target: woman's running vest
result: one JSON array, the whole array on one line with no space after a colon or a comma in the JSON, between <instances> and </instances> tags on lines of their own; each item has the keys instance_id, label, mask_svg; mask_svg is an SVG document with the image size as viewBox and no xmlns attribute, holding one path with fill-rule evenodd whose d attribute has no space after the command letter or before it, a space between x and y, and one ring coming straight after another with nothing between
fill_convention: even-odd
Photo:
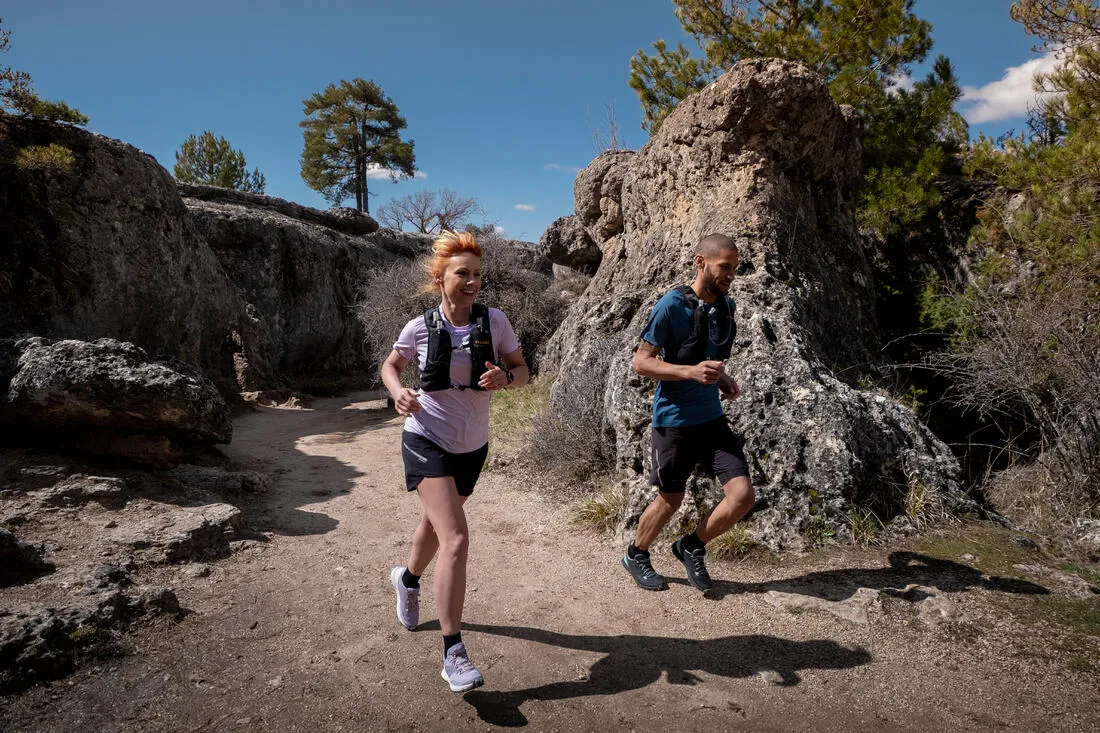
<instances>
[{"instance_id":1,"label":"woman's running vest","mask_svg":"<svg viewBox=\"0 0 1100 733\"><path fill-rule=\"evenodd\" d=\"M479 378L487 371L485 362L496 363L490 325L489 308L475 302L471 309L471 320L474 326L470 334L471 372L470 385L451 384L450 367L452 348L451 337L437 306L423 313L428 332L428 345L426 361L421 371L420 390L427 392L439 391L453 388L482 390L478 385Z\"/></svg>"}]
</instances>

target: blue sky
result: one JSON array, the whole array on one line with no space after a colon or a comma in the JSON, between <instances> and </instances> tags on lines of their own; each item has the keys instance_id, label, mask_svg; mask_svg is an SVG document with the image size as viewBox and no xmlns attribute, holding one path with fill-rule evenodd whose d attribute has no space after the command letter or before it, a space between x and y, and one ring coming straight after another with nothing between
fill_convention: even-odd
<instances>
[{"instance_id":1,"label":"blue sky","mask_svg":"<svg viewBox=\"0 0 1100 733\"><path fill-rule=\"evenodd\" d=\"M30 73L41 96L66 101L91 117L90 129L144 149L171 171L176 150L189 135L208 129L229 139L267 177L267 194L322 208L329 205L299 178L301 100L339 80L361 77L377 81L409 121L405 137L414 139L419 177L395 184L386 179L372 182L371 209L422 188L451 190L479 199L489 217L513 237L535 241L556 217L571 213L574 172L594 158L593 125L601 124L610 103L629 148L645 143L636 95L627 85L629 58L658 39L696 47L683 33L668 0L519 0L289 1L230 0L171 3L148 0L16 0L0 11L13 46L0 62ZM959 109L970 118L972 136L1022 128L1030 74L1042 61L1020 26L1008 17L1009 0L916 0L916 13L934 24L935 53L949 55L969 97Z\"/></svg>"}]
</instances>

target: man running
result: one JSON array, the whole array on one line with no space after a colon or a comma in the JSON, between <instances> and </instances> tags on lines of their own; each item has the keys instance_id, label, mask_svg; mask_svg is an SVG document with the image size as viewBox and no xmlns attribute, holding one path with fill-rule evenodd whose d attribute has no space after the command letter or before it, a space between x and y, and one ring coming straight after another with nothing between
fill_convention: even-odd
<instances>
[{"instance_id":1,"label":"man running","mask_svg":"<svg viewBox=\"0 0 1100 733\"><path fill-rule=\"evenodd\" d=\"M705 565L705 544L730 529L753 506L755 499L742 447L726 422L720 400L739 397L740 386L724 372L724 362L730 355L735 335L735 305L728 295L740 257L736 246L728 236L713 233L700 241L693 258L697 273L691 286L683 286L666 293L654 306L632 364L637 373L658 380L652 406L652 481L659 493L641 515L634 539L621 563L641 588L648 590L666 590L666 580L652 568L649 549L682 502L687 481L698 461L703 459L721 484L725 496L712 512L701 520L694 533L677 539L671 546L674 556L683 563L689 583L706 593L713 585Z\"/></svg>"}]
</instances>

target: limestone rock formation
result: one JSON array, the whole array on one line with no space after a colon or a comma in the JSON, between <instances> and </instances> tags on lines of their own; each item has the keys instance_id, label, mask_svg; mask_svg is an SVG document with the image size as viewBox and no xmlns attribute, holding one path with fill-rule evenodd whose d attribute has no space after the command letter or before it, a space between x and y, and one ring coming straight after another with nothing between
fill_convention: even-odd
<instances>
[{"instance_id":1,"label":"limestone rock formation","mask_svg":"<svg viewBox=\"0 0 1100 733\"><path fill-rule=\"evenodd\" d=\"M558 218L540 238L540 250L555 264L590 275L595 273L603 256L602 244L623 231L623 219L621 201L623 179L636 153L624 150L610 150L603 153L578 174L574 182L575 214Z\"/></svg>"},{"instance_id":2,"label":"limestone rock formation","mask_svg":"<svg viewBox=\"0 0 1100 733\"><path fill-rule=\"evenodd\" d=\"M209 561L248 547L262 552L264 536L245 528L243 511L228 503L267 484L267 476L211 466L183 465L173 470L156 472L80 463L72 458L32 451L7 450L0 477L0 545L0 584L5 594L0 616L0 694L65 674L82 661L110 652L124 628L163 615L180 615L182 607L174 589L163 584L187 587L190 579L211 571L194 561Z\"/></svg>"},{"instance_id":3,"label":"limestone rock formation","mask_svg":"<svg viewBox=\"0 0 1100 733\"><path fill-rule=\"evenodd\" d=\"M48 570L50 566L42 560L40 549L19 540L8 531L0 529L0 588L12 585L24 581Z\"/></svg>"},{"instance_id":4,"label":"limestone rock formation","mask_svg":"<svg viewBox=\"0 0 1100 733\"><path fill-rule=\"evenodd\" d=\"M232 281L243 290L249 303L270 334L277 354L276 369L291 385L312 392L326 392L343 387L365 387L377 378L365 346L363 330L353 311L363 277L369 270L425 252L431 244L427 237L382 229L360 237L338 231L341 218L284 202L272 206L256 199L277 200L234 192L234 196L213 197L191 185L179 187L198 230L213 249Z\"/></svg>"},{"instance_id":5,"label":"limestone rock formation","mask_svg":"<svg viewBox=\"0 0 1100 733\"><path fill-rule=\"evenodd\" d=\"M556 219L540 238L539 248L541 253L553 263L587 274L594 274L602 258L601 250L574 215Z\"/></svg>"},{"instance_id":6,"label":"limestone rock formation","mask_svg":"<svg viewBox=\"0 0 1100 733\"><path fill-rule=\"evenodd\" d=\"M651 495L644 479L650 461L648 431L653 383L634 374L630 361L651 307L664 292L693 278L692 253L697 241L713 231L730 235L740 247L741 265L731 293L738 305L738 336L728 370L745 392L739 400L725 403L726 415L744 439L760 504L750 532L773 548L801 548L811 528L843 537L852 505L872 507L883 520L902 514L905 494L916 491L932 502L959 496L958 464L947 447L930 433L912 411L883 395L857 389L860 377L872 372L878 358L870 266L854 220L853 199L860 177L859 121L855 113L832 102L823 79L801 64L777 60L746 60L679 106L638 154L601 157L578 176L576 226L586 222L601 236L617 229L615 207L603 201L620 189L621 230L597 242L603 254L595 276L556 334L548 350L548 361L561 365L553 400L567 406L573 386L603 377L604 428L614 445L618 466L638 475L633 519ZM708 481L701 483L708 504L721 498Z\"/></svg>"},{"instance_id":7,"label":"limestone rock formation","mask_svg":"<svg viewBox=\"0 0 1100 733\"><path fill-rule=\"evenodd\" d=\"M256 209L265 209L282 214L290 218L321 225L345 234L354 235L370 234L379 230L379 224L368 215L348 207L336 207L326 212L303 206L278 198L214 186L190 184L177 182L177 187L181 196L187 199L217 202Z\"/></svg>"},{"instance_id":8,"label":"limestone rock formation","mask_svg":"<svg viewBox=\"0 0 1100 733\"><path fill-rule=\"evenodd\" d=\"M623 231L623 220L621 204L621 194L624 177L636 153L625 150L610 150L603 153L578 174L574 182L575 216L596 243L602 243Z\"/></svg>"},{"instance_id":9,"label":"limestone rock formation","mask_svg":"<svg viewBox=\"0 0 1100 733\"><path fill-rule=\"evenodd\" d=\"M70 126L7 117L0 124L0 271L0 338L35 336L89 340L107 337L134 343L156 357L174 357L196 364L227 396L241 390L237 372L247 363L252 390L279 385L269 368L273 356L267 332L193 225L170 175L150 156L129 145ZM75 161L70 172L20 170L14 163L18 150L28 145L62 144L73 152Z\"/></svg>"},{"instance_id":10,"label":"limestone rock formation","mask_svg":"<svg viewBox=\"0 0 1100 733\"><path fill-rule=\"evenodd\" d=\"M91 452L128 457L140 463L162 467L176 465L182 456L179 444L229 443L232 433L229 407L210 380L184 361L151 361L143 350L131 344L103 338L93 343L74 340L50 341L36 337L15 342L13 349L19 354L14 369L6 379L6 392L0 394L1 426L30 434L77 440L75 444Z\"/></svg>"}]
</instances>

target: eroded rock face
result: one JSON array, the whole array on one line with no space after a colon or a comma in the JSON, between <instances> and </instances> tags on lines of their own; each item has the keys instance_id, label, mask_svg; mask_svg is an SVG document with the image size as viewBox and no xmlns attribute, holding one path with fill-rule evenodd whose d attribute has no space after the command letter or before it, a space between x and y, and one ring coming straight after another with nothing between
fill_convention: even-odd
<instances>
[{"instance_id":1,"label":"eroded rock face","mask_svg":"<svg viewBox=\"0 0 1100 733\"><path fill-rule=\"evenodd\" d=\"M242 289L257 317L271 335L277 355L277 370L293 385L303 390L323 392L340 387L363 387L373 383L377 376L365 346L363 329L351 308L360 296L360 285L369 271L427 251L430 245L428 237L384 230L358 237L334 228L334 223L346 230L340 217L281 202L281 206L258 205L253 199L280 200L254 196L210 198L203 187L201 198L192 196L196 187L180 186L186 205L204 239L210 244L232 281Z\"/></svg>"},{"instance_id":2,"label":"eroded rock face","mask_svg":"<svg viewBox=\"0 0 1100 733\"><path fill-rule=\"evenodd\" d=\"M5 420L37 431L64 432L86 428L108 428L116 431L164 435L187 442L216 443L230 442L232 431L229 408L209 379L182 361L152 361L143 349L131 344L109 339L100 339L92 343L74 340L53 342L43 339L28 339L17 344L22 351L4 399Z\"/></svg>"},{"instance_id":3,"label":"eroded rock face","mask_svg":"<svg viewBox=\"0 0 1100 733\"><path fill-rule=\"evenodd\" d=\"M903 405L852 386L872 370L878 359L870 267L854 219L854 196L860 173L859 121L852 111L834 104L822 79L801 64L776 60L744 60L704 90L683 101L646 146L634 156L601 157L578 176L576 226L614 221L608 206L595 205L598 179L601 202L616 186L609 173L621 167L621 231L600 242L602 257L595 276L556 334L548 350L548 361L561 365L553 399L566 400L572 385L605 373L604 414L619 466L638 475L633 520L648 501L649 427L653 382L632 372L631 359L651 308L662 293L694 278L693 249L705 235L719 231L736 240L742 263L731 293L738 305L738 336L728 368L745 393L725 406L727 417L745 438L752 478L765 507L757 511L750 532L773 549L803 547L803 531L814 523L841 537L847 533L847 515L853 504L873 506L883 519L901 512L903 496L916 489L937 500L959 495L959 466L949 450ZM721 498L709 481L698 484L710 505Z\"/></svg>"},{"instance_id":4,"label":"eroded rock face","mask_svg":"<svg viewBox=\"0 0 1100 733\"><path fill-rule=\"evenodd\" d=\"M378 222L368 215L351 208L343 207L336 207L327 211L320 211L278 198L214 186L190 184L177 182L177 188L181 196L187 199L219 202L256 209L267 209L297 220L318 224L345 234L356 235L370 234L379 230Z\"/></svg>"},{"instance_id":5,"label":"eroded rock face","mask_svg":"<svg viewBox=\"0 0 1100 733\"><path fill-rule=\"evenodd\" d=\"M599 266L603 253L574 214L556 219L540 238L539 251L552 262L586 274L593 274Z\"/></svg>"},{"instance_id":6,"label":"eroded rock face","mask_svg":"<svg viewBox=\"0 0 1100 733\"><path fill-rule=\"evenodd\" d=\"M632 151L620 150L611 150L603 153L578 174L574 182L575 214L579 222L586 230L594 242L600 244L623 231L622 200L622 188L625 174L636 154Z\"/></svg>"},{"instance_id":7,"label":"eroded rock face","mask_svg":"<svg viewBox=\"0 0 1100 733\"><path fill-rule=\"evenodd\" d=\"M5 530L0 530L0 588L24 581L48 570L50 566L42 560L40 549L19 540L9 532Z\"/></svg>"},{"instance_id":8,"label":"eroded rock face","mask_svg":"<svg viewBox=\"0 0 1100 733\"><path fill-rule=\"evenodd\" d=\"M247 363L253 390L279 386L270 369L272 354L270 338L193 224L170 175L152 157L127 144L69 126L34 120L4 118L0 131L0 231L0 272L6 273L0 295L0 338L36 336L90 340L106 337L132 342L156 357L174 357L197 365L227 397L242 389L236 374ZM71 149L75 162L68 174L20 170L13 164L19 148L57 143Z\"/></svg>"},{"instance_id":9,"label":"eroded rock face","mask_svg":"<svg viewBox=\"0 0 1100 733\"><path fill-rule=\"evenodd\" d=\"M240 550L263 551L263 536L247 530L241 510L228 502L267 486L266 475L206 466L183 465L171 471L155 472L85 465L54 455L31 452L8 457L11 461L0 474L0 527L11 528L0 530L0 585L6 592L0 614L0 694L66 674L85 659L116 653L120 631L158 616L181 614L181 602L169 583L186 591L192 580L212 572L203 564Z\"/></svg>"},{"instance_id":10,"label":"eroded rock face","mask_svg":"<svg viewBox=\"0 0 1100 733\"><path fill-rule=\"evenodd\" d=\"M574 183L575 214L556 219L540 239L540 249L547 258L556 265L588 275L595 273L603 257L605 244L623 231L622 188L625 175L635 155L633 151L612 150L604 152L578 173Z\"/></svg>"},{"instance_id":11,"label":"eroded rock face","mask_svg":"<svg viewBox=\"0 0 1100 733\"><path fill-rule=\"evenodd\" d=\"M0 393L0 428L23 444L65 445L85 453L120 458L137 465L155 468L170 468L179 464L191 448L230 441L232 432L229 407L212 382L194 367L178 360L152 360L136 345L103 338L93 343L71 340L52 342L41 337L0 343L16 357L4 391Z\"/></svg>"}]
</instances>

